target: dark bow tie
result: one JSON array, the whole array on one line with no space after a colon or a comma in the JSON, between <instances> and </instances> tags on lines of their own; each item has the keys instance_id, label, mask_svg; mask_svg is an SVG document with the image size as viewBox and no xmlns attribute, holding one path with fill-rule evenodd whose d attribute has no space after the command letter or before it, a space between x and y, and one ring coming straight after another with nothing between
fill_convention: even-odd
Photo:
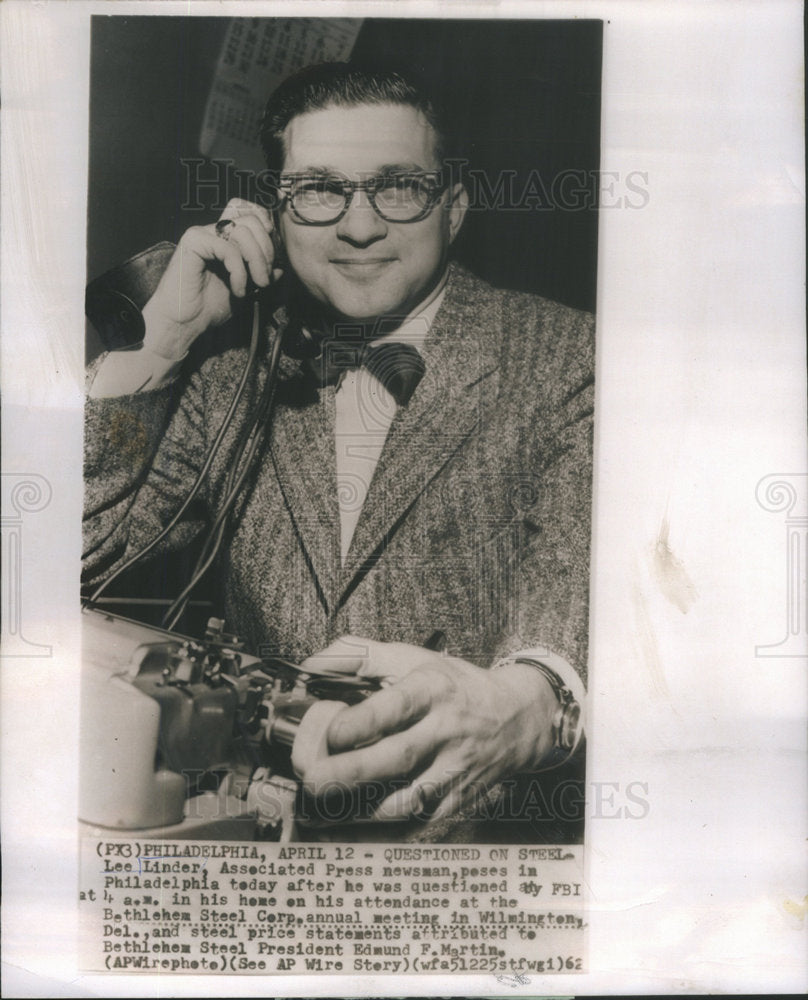
<instances>
[{"instance_id":1,"label":"dark bow tie","mask_svg":"<svg viewBox=\"0 0 808 1000\"><path fill-rule=\"evenodd\" d=\"M325 340L319 357L308 359L306 363L320 385L339 385L346 372L364 367L389 391L399 406L406 406L425 372L424 360L413 346L399 343L384 343L374 347L362 342L339 340Z\"/></svg>"}]
</instances>

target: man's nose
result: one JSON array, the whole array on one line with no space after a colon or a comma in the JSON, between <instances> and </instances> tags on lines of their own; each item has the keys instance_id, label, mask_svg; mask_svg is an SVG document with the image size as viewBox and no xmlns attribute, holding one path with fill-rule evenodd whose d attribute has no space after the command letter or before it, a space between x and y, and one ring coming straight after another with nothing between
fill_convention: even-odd
<instances>
[{"instance_id":1,"label":"man's nose","mask_svg":"<svg viewBox=\"0 0 808 1000\"><path fill-rule=\"evenodd\" d=\"M367 245L382 239L387 235L388 229L386 222L380 217L373 207L366 192L358 189L354 194L349 207L346 213L337 225L337 236L341 239L357 245Z\"/></svg>"}]
</instances>

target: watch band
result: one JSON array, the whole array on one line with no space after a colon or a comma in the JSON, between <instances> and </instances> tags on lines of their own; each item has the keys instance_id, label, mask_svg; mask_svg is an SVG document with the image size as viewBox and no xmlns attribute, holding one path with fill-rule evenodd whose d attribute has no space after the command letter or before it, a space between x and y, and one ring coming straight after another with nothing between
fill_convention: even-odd
<instances>
[{"instance_id":1,"label":"watch band","mask_svg":"<svg viewBox=\"0 0 808 1000\"><path fill-rule=\"evenodd\" d=\"M509 661L526 665L538 670L549 682L559 703L558 707L554 715L552 728L554 749L570 754L576 747L580 733L581 707L573 693L558 674L543 662L527 656L517 656Z\"/></svg>"}]
</instances>

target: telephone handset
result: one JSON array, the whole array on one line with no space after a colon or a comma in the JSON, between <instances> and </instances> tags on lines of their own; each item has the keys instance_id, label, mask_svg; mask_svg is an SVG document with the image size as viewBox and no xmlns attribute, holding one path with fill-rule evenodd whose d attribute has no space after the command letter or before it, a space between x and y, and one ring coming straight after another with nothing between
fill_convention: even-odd
<instances>
[{"instance_id":1,"label":"telephone handset","mask_svg":"<svg viewBox=\"0 0 808 1000\"><path fill-rule=\"evenodd\" d=\"M176 248L172 242L164 241L146 249L123 263L109 270L89 283L85 293L85 312L97 333L105 350L112 351L134 346L142 341L145 335L145 326L141 311L153 294Z\"/></svg>"},{"instance_id":2,"label":"telephone handset","mask_svg":"<svg viewBox=\"0 0 808 1000\"><path fill-rule=\"evenodd\" d=\"M175 243L163 241L142 251L123 263L114 267L89 283L85 293L85 312L97 333L105 350L110 351L131 347L142 342L146 331L141 311L154 293L176 249ZM257 297L261 303L262 315L268 319L281 306L290 304L298 295L280 234L276 228L270 233L275 251L274 267L282 270L284 275L264 289L249 281L246 301L251 304Z\"/></svg>"}]
</instances>

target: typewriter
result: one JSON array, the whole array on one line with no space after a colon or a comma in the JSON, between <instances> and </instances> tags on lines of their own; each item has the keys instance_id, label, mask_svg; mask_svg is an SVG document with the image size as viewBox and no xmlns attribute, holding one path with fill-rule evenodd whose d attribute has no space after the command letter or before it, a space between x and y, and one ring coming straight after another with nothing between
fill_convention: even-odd
<instances>
[{"instance_id":1,"label":"typewriter","mask_svg":"<svg viewBox=\"0 0 808 1000\"><path fill-rule=\"evenodd\" d=\"M330 718L347 705L356 703L378 687L376 682L352 676L307 671L281 658L259 658L246 652L236 636L226 634L222 620L212 618L202 639L183 636L95 609L84 611L84 642L81 711L79 817L85 828L107 835L154 835L162 838L300 840L299 824L301 788L298 779L302 754L326 752L320 744Z\"/></svg>"}]
</instances>

